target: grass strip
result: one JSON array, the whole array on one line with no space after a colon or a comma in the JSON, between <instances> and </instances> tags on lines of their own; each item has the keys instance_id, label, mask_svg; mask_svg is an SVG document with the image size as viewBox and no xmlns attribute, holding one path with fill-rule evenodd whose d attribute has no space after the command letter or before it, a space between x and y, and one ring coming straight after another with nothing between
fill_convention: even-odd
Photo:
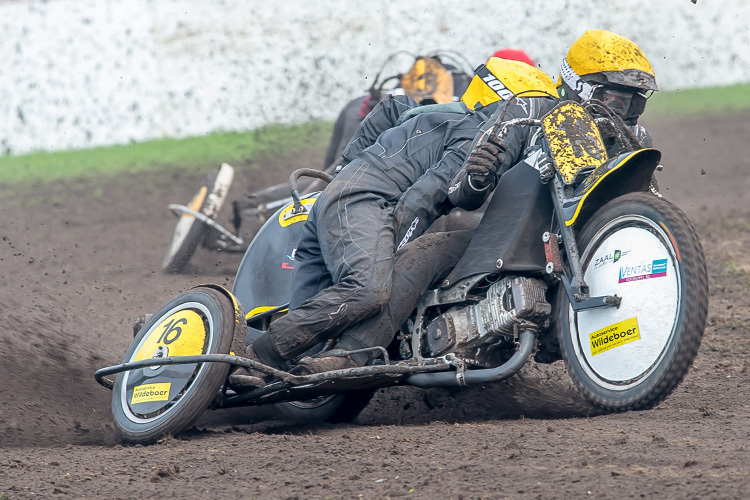
<instances>
[{"instance_id":1,"label":"grass strip","mask_svg":"<svg viewBox=\"0 0 750 500\"><path fill-rule=\"evenodd\" d=\"M645 119L674 120L694 115L713 115L740 112L750 109L750 84L738 84L733 86L702 88L656 92L649 100L644 115Z\"/></svg>"},{"instance_id":2,"label":"grass strip","mask_svg":"<svg viewBox=\"0 0 750 500\"><path fill-rule=\"evenodd\" d=\"M126 172L151 171L166 167L180 169L198 169L210 165L219 165L223 162L234 164L246 164L260 156L283 150L285 155L291 154L309 144L326 144L331 135L332 124L325 122L314 122L303 125L293 126L274 125L246 132L212 134L205 136L181 139L164 139L116 146L56 152L38 152L22 155L0 157L0 183L8 186L45 183L72 178L84 179L121 174Z\"/></svg>"}]
</instances>

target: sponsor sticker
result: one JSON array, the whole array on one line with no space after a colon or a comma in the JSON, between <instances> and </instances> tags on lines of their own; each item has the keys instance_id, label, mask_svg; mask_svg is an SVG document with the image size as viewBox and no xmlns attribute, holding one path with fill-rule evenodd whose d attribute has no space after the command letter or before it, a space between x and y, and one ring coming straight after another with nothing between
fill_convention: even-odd
<instances>
[{"instance_id":1,"label":"sponsor sticker","mask_svg":"<svg viewBox=\"0 0 750 500\"><path fill-rule=\"evenodd\" d=\"M140 386L135 386L130 404L134 404L157 401L168 401L171 383L167 382L168 383L157 383Z\"/></svg>"},{"instance_id":2,"label":"sponsor sticker","mask_svg":"<svg viewBox=\"0 0 750 500\"><path fill-rule=\"evenodd\" d=\"M476 70L476 75L484 81L486 85L492 89L501 99L508 100L515 95L508 89L505 84L498 79L485 65L480 65Z\"/></svg>"},{"instance_id":3,"label":"sponsor sticker","mask_svg":"<svg viewBox=\"0 0 750 500\"><path fill-rule=\"evenodd\" d=\"M636 317L633 317L603 328L590 334L590 344L592 356L640 339L639 330Z\"/></svg>"},{"instance_id":4,"label":"sponsor sticker","mask_svg":"<svg viewBox=\"0 0 750 500\"><path fill-rule=\"evenodd\" d=\"M283 269L294 270L294 263L296 259L296 255L297 247L288 247L284 253L284 258L282 259L281 268Z\"/></svg>"},{"instance_id":5,"label":"sponsor sticker","mask_svg":"<svg viewBox=\"0 0 750 500\"><path fill-rule=\"evenodd\" d=\"M617 262L623 257L629 254L631 250L614 250L614 251L604 255L596 258L594 262L594 268L597 269L607 264Z\"/></svg>"},{"instance_id":6,"label":"sponsor sticker","mask_svg":"<svg viewBox=\"0 0 750 500\"><path fill-rule=\"evenodd\" d=\"M661 259L657 260L654 260L650 263L645 263L633 266L624 266L620 267L618 283L622 283L666 276L667 272L667 259Z\"/></svg>"}]
</instances>

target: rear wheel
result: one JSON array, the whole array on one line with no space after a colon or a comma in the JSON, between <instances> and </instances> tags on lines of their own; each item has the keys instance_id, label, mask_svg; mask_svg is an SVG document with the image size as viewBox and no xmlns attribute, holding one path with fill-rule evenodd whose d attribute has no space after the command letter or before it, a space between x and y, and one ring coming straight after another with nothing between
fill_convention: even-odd
<instances>
[{"instance_id":1,"label":"rear wheel","mask_svg":"<svg viewBox=\"0 0 750 500\"><path fill-rule=\"evenodd\" d=\"M350 391L339 394L332 394L299 401L293 401L273 404L273 413L280 419L293 421L316 422L345 423L354 420L368 404L375 392L375 388L356 391ZM325 348L322 343L308 351L305 355L313 355Z\"/></svg>"},{"instance_id":2,"label":"rear wheel","mask_svg":"<svg viewBox=\"0 0 750 500\"><path fill-rule=\"evenodd\" d=\"M594 309L574 312L568 303L566 294L561 293L560 345L571 376L581 393L595 405L610 411L624 411L650 408L664 400L683 380L697 354L706 322L708 299L707 271L704 254L695 230L683 213L671 203L647 193L631 193L609 202L584 225L578 237L584 279L589 286L591 296L617 295L623 299L619 308Z\"/></svg>"},{"instance_id":3,"label":"rear wheel","mask_svg":"<svg viewBox=\"0 0 750 500\"><path fill-rule=\"evenodd\" d=\"M209 232L209 227L189 214L183 213L179 217L172 240L163 261L162 268L165 273L180 273ZM218 214L222 207L233 179L234 171L230 165L224 163L219 170L211 173L204 180L200 188L188 205L188 208L212 218Z\"/></svg>"},{"instance_id":4,"label":"rear wheel","mask_svg":"<svg viewBox=\"0 0 750 500\"><path fill-rule=\"evenodd\" d=\"M195 363L149 367L119 373L113 389L112 410L116 429L125 441L144 444L151 443L165 435L178 433L191 425L213 400L227 377L230 365L223 363ZM208 354L228 354L235 335L244 335L244 320L242 312L228 295L210 287L198 287L174 298L152 316L142 327L124 357L124 363L151 358Z\"/></svg>"},{"instance_id":5,"label":"rear wheel","mask_svg":"<svg viewBox=\"0 0 750 500\"><path fill-rule=\"evenodd\" d=\"M276 404L274 408L277 414L281 419L288 420L314 422L346 423L355 419L367 405L374 395L375 390L363 390L348 393L324 396L303 401L288 402Z\"/></svg>"}]
</instances>

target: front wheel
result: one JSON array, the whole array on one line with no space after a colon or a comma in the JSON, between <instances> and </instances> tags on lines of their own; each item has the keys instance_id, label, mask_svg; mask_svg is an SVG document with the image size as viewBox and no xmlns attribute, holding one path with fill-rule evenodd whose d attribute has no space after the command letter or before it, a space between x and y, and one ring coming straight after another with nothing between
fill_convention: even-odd
<instances>
[{"instance_id":1,"label":"front wheel","mask_svg":"<svg viewBox=\"0 0 750 500\"><path fill-rule=\"evenodd\" d=\"M189 427L216 397L228 374L229 364L212 362L155 366L127 371L119 374L113 388L112 411L116 429L124 441L142 444L152 443L164 435L175 434ZM124 358L124 363L153 358L210 354L229 354L234 336L244 336L244 315L239 305L228 294L211 287L201 286L175 297L147 320L136 336Z\"/></svg>"},{"instance_id":2,"label":"front wheel","mask_svg":"<svg viewBox=\"0 0 750 500\"><path fill-rule=\"evenodd\" d=\"M584 278L589 287L591 296L616 295L622 298L621 306L573 312L565 293L560 293L560 345L570 374L581 393L595 405L609 411L621 411L647 409L659 404L681 383L696 357L705 328L708 304L708 281L704 254L696 231L683 213L671 203L647 193L630 193L605 204L584 226L577 236Z\"/></svg>"}]
</instances>

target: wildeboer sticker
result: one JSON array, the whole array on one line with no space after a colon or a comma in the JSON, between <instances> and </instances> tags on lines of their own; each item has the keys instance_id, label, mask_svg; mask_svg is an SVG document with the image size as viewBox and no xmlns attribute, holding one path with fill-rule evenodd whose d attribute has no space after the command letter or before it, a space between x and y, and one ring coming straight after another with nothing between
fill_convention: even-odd
<instances>
[{"instance_id":1,"label":"wildeboer sticker","mask_svg":"<svg viewBox=\"0 0 750 500\"><path fill-rule=\"evenodd\" d=\"M592 356L596 355L611 349L640 339L639 330L636 317L633 317L603 328L590 334L590 343Z\"/></svg>"},{"instance_id":2,"label":"wildeboer sticker","mask_svg":"<svg viewBox=\"0 0 750 500\"><path fill-rule=\"evenodd\" d=\"M169 400L169 395L171 383L156 383L134 387L131 404L133 404L156 401L165 401Z\"/></svg>"}]
</instances>

